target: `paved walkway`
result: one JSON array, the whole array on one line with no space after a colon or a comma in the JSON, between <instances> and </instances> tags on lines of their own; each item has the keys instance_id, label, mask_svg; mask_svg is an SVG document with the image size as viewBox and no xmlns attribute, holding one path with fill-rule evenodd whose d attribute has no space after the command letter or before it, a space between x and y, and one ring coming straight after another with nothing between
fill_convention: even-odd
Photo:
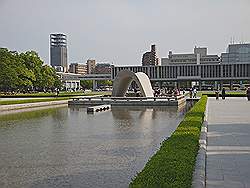
<instances>
[{"instance_id":1,"label":"paved walkway","mask_svg":"<svg viewBox=\"0 0 250 188\"><path fill-rule=\"evenodd\" d=\"M226 98L226 100L221 99L217 101L213 98L208 98L208 136L207 155L206 178L206 184L208 188L226 187L227 188L250 188L250 101L247 101L246 98Z\"/></svg>"}]
</instances>

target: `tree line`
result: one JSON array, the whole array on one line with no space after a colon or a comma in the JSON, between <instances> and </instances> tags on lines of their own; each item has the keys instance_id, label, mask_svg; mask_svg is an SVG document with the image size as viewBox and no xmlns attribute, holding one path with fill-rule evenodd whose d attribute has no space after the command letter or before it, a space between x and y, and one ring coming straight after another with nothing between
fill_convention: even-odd
<instances>
[{"instance_id":1,"label":"tree line","mask_svg":"<svg viewBox=\"0 0 250 188\"><path fill-rule=\"evenodd\" d=\"M81 87L85 89L92 89L93 87L93 81L91 80L81 80L80 83ZM103 87L107 86L111 87L113 83L112 81L108 80L98 80L97 83L97 87Z\"/></svg>"},{"instance_id":2,"label":"tree line","mask_svg":"<svg viewBox=\"0 0 250 188\"><path fill-rule=\"evenodd\" d=\"M29 51L21 53L11 51L6 48L0 48L0 92L21 92L42 91L46 91L53 90L61 87L61 82L53 68L47 65L45 65L38 55L38 53L34 51Z\"/></svg>"}]
</instances>

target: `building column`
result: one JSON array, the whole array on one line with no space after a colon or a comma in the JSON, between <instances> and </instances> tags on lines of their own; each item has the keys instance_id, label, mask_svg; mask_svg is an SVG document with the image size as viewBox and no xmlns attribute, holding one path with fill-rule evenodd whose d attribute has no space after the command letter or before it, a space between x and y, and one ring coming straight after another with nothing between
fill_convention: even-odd
<instances>
[{"instance_id":1,"label":"building column","mask_svg":"<svg viewBox=\"0 0 250 188\"><path fill-rule=\"evenodd\" d=\"M97 91L96 90L97 85L96 80L93 80L93 91Z\"/></svg>"},{"instance_id":2,"label":"building column","mask_svg":"<svg viewBox=\"0 0 250 188\"><path fill-rule=\"evenodd\" d=\"M174 88L175 88L179 87L177 86L178 82L176 81L174 81Z\"/></svg>"},{"instance_id":3,"label":"building column","mask_svg":"<svg viewBox=\"0 0 250 188\"><path fill-rule=\"evenodd\" d=\"M162 81L159 81L159 88L162 89Z\"/></svg>"},{"instance_id":4,"label":"building column","mask_svg":"<svg viewBox=\"0 0 250 188\"><path fill-rule=\"evenodd\" d=\"M72 81L69 81L69 88L71 91L72 85Z\"/></svg>"},{"instance_id":5,"label":"building column","mask_svg":"<svg viewBox=\"0 0 250 188\"><path fill-rule=\"evenodd\" d=\"M240 81L240 88L243 89L244 88L243 83L243 81Z\"/></svg>"},{"instance_id":6,"label":"building column","mask_svg":"<svg viewBox=\"0 0 250 188\"><path fill-rule=\"evenodd\" d=\"M74 89L76 92L77 88L77 81L74 81Z\"/></svg>"},{"instance_id":7,"label":"building column","mask_svg":"<svg viewBox=\"0 0 250 188\"><path fill-rule=\"evenodd\" d=\"M233 84L231 80L230 81L230 90L233 90Z\"/></svg>"},{"instance_id":8,"label":"building column","mask_svg":"<svg viewBox=\"0 0 250 188\"><path fill-rule=\"evenodd\" d=\"M80 87L80 81L76 82L78 83L78 89L80 90L81 85Z\"/></svg>"},{"instance_id":9,"label":"building column","mask_svg":"<svg viewBox=\"0 0 250 188\"><path fill-rule=\"evenodd\" d=\"M222 90L223 86L223 81L221 79L220 84L220 90Z\"/></svg>"},{"instance_id":10,"label":"building column","mask_svg":"<svg viewBox=\"0 0 250 188\"><path fill-rule=\"evenodd\" d=\"M200 81L198 82L199 86L199 91L201 91L202 87L202 81Z\"/></svg>"},{"instance_id":11,"label":"building column","mask_svg":"<svg viewBox=\"0 0 250 188\"><path fill-rule=\"evenodd\" d=\"M177 82L177 89L180 89L181 81L177 81L176 84Z\"/></svg>"},{"instance_id":12,"label":"building column","mask_svg":"<svg viewBox=\"0 0 250 188\"><path fill-rule=\"evenodd\" d=\"M218 88L218 83L219 82L215 81L214 84L215 89L217 90Z\"/></svg>"},{"instance_id":13,"label":"building column","mask_svg":"<svg viewBox=\"0 0 250 188\"><path fill-rule=\"evenodd\" d=\"M65 90L67 91L67 81L64 81Z\"/></svg>"}]
</instances>

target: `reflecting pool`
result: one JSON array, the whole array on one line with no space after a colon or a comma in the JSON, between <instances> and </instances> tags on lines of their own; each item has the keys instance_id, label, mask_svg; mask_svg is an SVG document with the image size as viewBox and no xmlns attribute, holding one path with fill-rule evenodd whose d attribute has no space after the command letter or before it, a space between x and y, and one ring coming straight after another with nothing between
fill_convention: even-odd
<instances>
[{"instance_id":1,"label":"reflecting pool","mask_svg":"<svg viewBox=\"0 0 250 188\"><path fill-rule=\"evenodd\" d=\"M163 140L170 136L184 116L185 112L184 108L179 109L175 107L113 107L111 111L101 112L94 114L87 114L86 108L62 106L62 107L53 108L10 114L0 115L0 187L29 187L40 188L63 187L127 187L132 178L142 169L148 160L157 150Z\"/></svg>"}]
</instances>

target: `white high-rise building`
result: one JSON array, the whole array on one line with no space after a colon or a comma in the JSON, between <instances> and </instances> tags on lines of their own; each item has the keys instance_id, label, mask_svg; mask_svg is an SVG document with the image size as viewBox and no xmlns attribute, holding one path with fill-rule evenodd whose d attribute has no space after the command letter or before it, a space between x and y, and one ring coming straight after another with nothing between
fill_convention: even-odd
<instances>
[{"instance_id":1,"label":"white high-rise building","mask_svg":"<svg viewBox=\"0 0 250 188\"><path fill-rule=\"evenodd\" d=\"M67 38L65 34L58 33L56 34L50 34L50 63L52 67L56 68L61 67L63 68L63 72L67 72L68 68L67 59Z\"/></svg>"},{"instance_id":2,"label":"white high-rise building","mask_svg":"<svg viewBox=\"0 0 250 188\"><path fill-rule=\"evenodd\" d=\"M207 48L205 48L195 47L193 53L177 54L173 54L172 51L169 51L169 54L167 58L161 58L161 64L164 65L169 65L188 64L219 64L220 62L220 57L217 55L208 55L207 52Z\"/></svg>"}]
</instances>

